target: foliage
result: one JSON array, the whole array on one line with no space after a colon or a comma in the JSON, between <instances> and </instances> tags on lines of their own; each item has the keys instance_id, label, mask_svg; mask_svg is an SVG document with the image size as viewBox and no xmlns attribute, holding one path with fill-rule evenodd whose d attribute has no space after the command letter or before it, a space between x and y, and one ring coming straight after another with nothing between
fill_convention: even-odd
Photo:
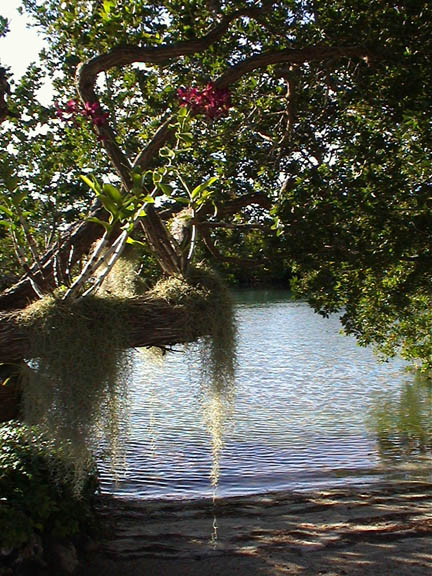
<instances>
[{"instance_id":1,"label":"foliage","mask_svg":"<svg viewBox=\"0 0 432 576\"><path fill-rule=\"evenodd\" d=\"M156 190L153 208L165 224L187 206L195 209L195 262L203 256L217 263L218 268L236 276L250 252L261 262L260 279L273 269L278 278L287 278L281 266L295 270L297 290L322 314L342 310L344 327L364 344L376 345L385 354L401 353L428 368L432 363L431 317L428 311L431 294L430 152L431 148L431 4L410 0L402 4L360 2L310 0L146 2L23 0L23 5L50 43L36 66L14 85L10 99L15 117L1 126L1 136L11 145L1 151L2 163L14 166L21 187L28 192L22 206L39 250L53 245L47 240L60 236L67 223L88 214L95 192L78 177L94 175L103 190L122 194L114 206L105 200L107 210L100 222L130 227L130 217L116 216L130 198L134 184ZM103 53L120 54L139 46L150 49L128 65L101 66L96 92L104 122L65 123L56 118L55 110L42 106L35 95L47 75L52 76L56 102L76 101L74 78L77 65ZM195 113L185 134L188 144L175 151L175 163L169 160L175 148L169 139L153 154L144 170L124 170L133 182L124 184L118 168L108 162L110 144L131 160L153 142L158 128L177 116L179 106L186 103L197 113L210 106L210 114ZM137 226L132 237L159 261L158 249ZM213 185L195 200L189 194L214 177ZM178 260L191 252L177 246L167 234ZM170 46L175 51L157 61L147 59ZM180 53L188 41L197 48ZM101 140L109 124L113 135ZM2 193L10 201L11 191L3 186ZM218 100L224 114L213 113ZM187 189L174 183L179 174ZM81 106L97 104L85 98ZM271 227L278 237L270 240ZM175 164L176 174L166 171Z\"/></svg>"},{"instance_id":2,"label":"foliage","mask_svg":"<svg viewBox=\"0 0 432 576\"><path fill-rule=\"evenodd\" d=\"M377 43L383 35L391 47L392 58L377 55L377 61L364 62L333 76L327 93L323 93L316 81L310 79L323 72L318 69L298 74L297 83L305 85L305 99L297 102L299 119L315 131L315 139L302 157L290 158L287 171L288 180L277 212L291 241L286 246L298 277L297 290L308 297L315 309L325 314L343 310L342 321L347 332L357 336L361 344L373 344L386 356L401 352L406 359L418 361L427 370L432 364L431 320L428 310L430 303L431 220L430 207L432 174L426 151L431 149L431 104L428 95L432 80L427 46L430 46L430 31L424 19L429 8L409 2L401 10L365 11L351 15L352 34L365 35L364 18L369 16L368 39ZM334 7L321 6L319 13L327 34L334 36ZM323 112L317 116L314 101L323 105ZM299 142L299 136L293 133L292 139ZM379 35L371 32L381 28Z\"/></svg>"},{"instance_id":3,"label":"foliage","mask_svg":"<svg viewBox=\"0 0 432 576\"><path fill-rule=\"evenodd\" d=\"M63 448L46 437L39 429L14 422L0 426L0 520L2 528L0 535L0 548L8 550L20 547L30 540L33 533L43 536L51 536L57 539L69 538L88 528L93 521L91 504L97 485L92 469L87 470L79 499L74 492L74 474L63 452Z\"/></svg>"}]
</instances>

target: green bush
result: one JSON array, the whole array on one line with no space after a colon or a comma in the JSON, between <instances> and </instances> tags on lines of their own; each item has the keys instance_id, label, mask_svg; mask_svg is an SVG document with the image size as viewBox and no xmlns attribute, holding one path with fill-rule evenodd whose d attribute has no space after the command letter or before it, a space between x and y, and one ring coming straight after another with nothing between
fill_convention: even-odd
<instances>
[{"instance_id":1,"label":"green bush","mask_svg":"<svg viewBox=\"0 0 432 576\"><path fill-rule=\"evenodd\" d=\"M7 550L17 548L29 541L33 533L43 537L48 536L59 540L73 537L92 523L92 500L97 488L96 476L89 472L79 495L76 492L74 484L74 471L62 454L62 449L49 440L34 427L30 427L17 422L11 422L0 427L0 549Z\"/></svg>"}]
</instances>

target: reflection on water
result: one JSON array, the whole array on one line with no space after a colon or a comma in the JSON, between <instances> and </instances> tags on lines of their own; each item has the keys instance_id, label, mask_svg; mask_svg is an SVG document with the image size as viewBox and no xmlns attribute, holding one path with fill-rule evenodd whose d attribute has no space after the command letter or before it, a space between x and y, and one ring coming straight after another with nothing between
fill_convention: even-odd
<instances>
[{"instance_id":1,"label":"reflection on water","mask_svg":"<svg viewBox=\"0 0 432 576\"><path fill-rule=\"evenodd\" d=\"M224 433L227 422L232 417L234 405L233 402L234 398L233 389L225 386L219 386L215 383L211 383L208 387L206 395L204 396L203 409L204 418L211 441L212 451L212 468L210 474L210 480L211 484L215 489L218 486L220 477L220 463L224 441Z\"/></svg>"},{"instance_id":2,"label":"reflection on water","mask_svg":"<svg viewBox=\"0 0 432 576\"><path fill-rule=\"evenodd\" d=\"M368 422L370 428L376 434L379 454L383 461L390 463L413 461L427 459L432 457L432 382L418 375L413 382L402 384L399 398L387 398L384 393L378 394L370 411L370 416Z\"/></svg>"},{"instance_id":3,"label":"reflection on water","mask_svg":"<svg viewBox=\"0 0 432 576\"><path fill-rule=\"evenodd\" d=\"M311 489L327 486L395 478L424 478L430 476L431 452L431 387L406 371L404 363L398 360L382 364L378 363L372 352L358 347L354 339L341 335L338 318L322 319L303 303L289 301L288 294L278 291L254 295L250 292L236 299L239 328L238 364L235 386L215 386L212 381L202 379L199 350L193 347L166 355L161 362L153 363L139 353L136 359L130 436L126 457L127 465L116 485L101 463L102 489L120 494L144 497L187 497L236 495L283 489Z\"/></svg>"}]
</instances>

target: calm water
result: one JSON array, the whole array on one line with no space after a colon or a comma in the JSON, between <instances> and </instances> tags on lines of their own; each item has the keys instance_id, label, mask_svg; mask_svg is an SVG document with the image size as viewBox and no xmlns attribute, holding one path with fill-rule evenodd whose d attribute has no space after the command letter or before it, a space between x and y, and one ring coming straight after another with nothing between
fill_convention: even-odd
<instances>
[{"instance_id":1,"label":"calm water","mask_svg":"<svg viewBox=\"0 0 432 576\"><path fill-rule=\"evenodd\" d=\"M106 468L101 464L103 490L129 496L183 498L236 495L285 489L311 489L342 484L365 483L401 478L431 478L432 430L432 388L427 383L416 380L400 360L380 364L370 350L359 348L354 339L340 334L338 318L322 319L303 303L290 301L287 292L249 291L238 296L237 314L239 331L238 368L235 385L220 395L200 379L198 351L178 348L178 352L166 355L162 361L150 361L148 355L137 352L131 396L131 427L125 462L115 484Z\"/></svg>"}]
</instances>

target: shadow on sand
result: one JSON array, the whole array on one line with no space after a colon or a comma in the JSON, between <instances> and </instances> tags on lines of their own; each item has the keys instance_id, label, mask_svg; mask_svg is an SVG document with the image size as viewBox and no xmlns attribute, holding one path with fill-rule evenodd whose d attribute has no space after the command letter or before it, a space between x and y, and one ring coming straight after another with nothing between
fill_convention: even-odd
<instances>
[{"instance_id":1,"label":"shadow on sand","mask_svg":"<svg viewBox=\"0 0 432 576\"><path fill-rule=\"evenodd\" d=\"M343 575L382 576L425 576L432 572L432 484L411 481L364 488L336 489L311 493L279 493L215 500L171 502L116 499L109 496L101 497L100 510L106 529L100 548L84 561L86 575L163 576L229 576L234 574L275 576L288 574L309 576L316 575L336 576Z\"/></svg>"}]
</instances>

